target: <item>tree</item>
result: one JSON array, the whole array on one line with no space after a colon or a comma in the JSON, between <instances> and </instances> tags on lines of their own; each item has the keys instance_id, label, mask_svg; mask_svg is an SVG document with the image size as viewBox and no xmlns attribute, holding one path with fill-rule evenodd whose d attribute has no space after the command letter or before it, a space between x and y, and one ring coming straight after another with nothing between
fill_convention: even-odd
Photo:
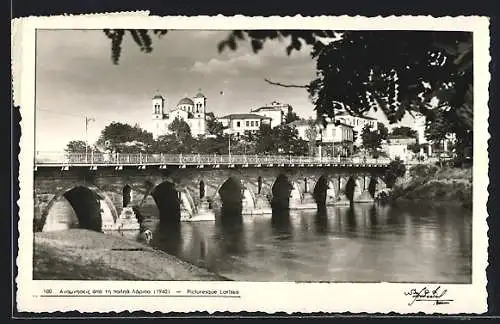
<instances>
[{"instance_id":1,"label":"tree","mask_svg":"<svg viewBox=\"0 0 500 324\"><path fill-rule=\"evenodd\" d=\"M275 147L276 147L274 142L273 131L269 124L261 124L259 130L256 136L256 152L259 153L274 153L275 151Z\"/></svg>"},{"instance_id":2,"label":"tree","mask_svg":"<svg viewBox=\"0 0 500 324\"><path fill-rule=\"evenodd\" d=\"M388 136L389 132L387 128L383 123L379 122L377 124L377 129L379 133L382 140L386 140Z\"/></svg>"},{"instance_id":3,"label":"tree","mask_svg":"<svg viewBox=\"0 0 500 324\"><path fill-rule=\"evenodd\" d=\"M228 154L228 146L229 142L228 135L220 136L213 138L207 137L196 140L196 152L202 154Z\"/></svg>"},{"instance_id":4,"label":"tree","mask_svg":"<svg viewBox=\"0 0 500 324\"><path fill-rule=\"evenodd\" d=\"M217 121L217 120L213 112L209 112L207 113L206 114L206 120L207 132L212 135L218 136L222 136L223 132L225 128L221 122Z\"/></svg>"},{"instance_id":5,"label":"tree","mask_svg":"<svg viewBox=\"0 0 500 324\"><path fill-rule=\"evenodd\" d=\"M448 120L445 116L446 116L445 111L437 110L432 113L427 121L425 131L425 136L427 140L436 142L440 143L445 139L447 135L453 132L452 127Z\"/></svg>"},{"instance_id":6,"label":"tree","mask_svg":"<svg viewBox=\"0 0 500 324\"><path fill-rule=\"evenodd\" d=\"M96 145L103 149L109 149L124 152L136 152L139 150L149 150L153 143L153 134L142 129L137 125L132 126L127 124L116 122L112 122L103 129Z\"/></svg>"},{"instance_id":7,"label":"tree","mask_svg":"<svg viewBox=\"0 0 500 324\"><path fill-rule=\"evenodd\" d=\"M382 139L381 133L377 130L372 130L372 129L369 125L365 125L362 130L362 135L361 133L363 147L372 153L376 151L377 151L377 149L381 147L381 143Z\"/></svg>"},{"instance_id":8,"label":"tree","mask_svg":"<svg viewBox=\"0 0 500 324\"><path fill-rule=\"evenodd\" d=\"M301 155L308 151L303 151L304 147L303 143L297 144L300 140L298 134L297 128L287 124L282 124L277 126L272 129L272 136L275 147L275 152L286 154Z\"/></svg>"},{"instance_id":9,"label":"tree","mask_svg":"<svg viewBox=\"0 0 500 324\"><path fill-rule=\"evenodd\" d=\"M399 127L397 127L393 129L391 134L395 136L399 136L404 137L414 138L418 140L418 132L415 130L409 127L403 126Z\"/></svg>"},{"instance_id":10,"label":"tree","mask_svg":"<svg viewBox=\"0 0 500 324\"><path fill-rule=\"evenodd\" d=\"M315 120L309 120L308 123L308 127L305 132L305 136L307 141L308 149L308 154L312 156L314 156L316 151L316 144L318 132L318 130L314 121Z\"/></svg>"},{"instance_id":11,"label":"tree","mask_svg":"<svg viewBox=\"0 0 500 324\"><path fill-rule=\"evenodd\" d=\"M384 174L384 180L388 188L392 188L396 182L397 179L404 176L406 172L406 167L404 163L398 158L396 158L396 159L390 162L388 167Z\"/></svg>"},{"instance_id":12,"label":"tree","mask_svg":"<svg viewBox=\"0 0 500 324\"><path fill-rule=\"evenodd\" d=\"M90 146L86 145L86 142L81 140L71 140L66 146L65 151L68 153L82 153L89 152L93 149Z\"/></svg>"},{"instance_id":13,"label":"tree","mask_svg":"<svg viewBox=\"0 0 500 324\"><path fill-rule=\"evenodd\" d=\"M286 115L285 118L285 123L288 124L294 121L299 120L300 120L300 118L296 113L291 110L289 110Z\"/></svg>"}]
</instances>

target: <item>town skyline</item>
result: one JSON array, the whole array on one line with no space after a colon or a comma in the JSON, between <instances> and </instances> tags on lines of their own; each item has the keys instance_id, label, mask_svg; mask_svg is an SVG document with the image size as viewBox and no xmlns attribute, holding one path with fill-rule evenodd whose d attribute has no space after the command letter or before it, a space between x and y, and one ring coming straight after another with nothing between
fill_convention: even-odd
<instances>
[{"instance_id":1,"label":"town skyline","mask_svg":"<svg viewBox=\"0 0 500 324\"><path fill-rule=\"evenodd\" d=\"M120 64L114 66L111 60L109 39L99 30L38 30L37 35L36 120L36 150L63 150L69 140L85 140L85 117L92 118L88 131L88 143L95 142L103 128L112 122L138 124L146 130L151 131L151 98L158 93L167 98L166 108L174 108L183 97L195 95L200 89L207 96L207 111L219 116L237 112L243 113L276 101L290 104L298 115L305 118L314 116L313 106L305 89L292 89L273 86L265 82L265 78L301 84L306 84L314 78L315 62L309 55L309 49L293 52L290 56L286 56L286 43L277 41L271 44L261 53L254 55L249 45L243 43L235 52L217 53L217 43L225 37L229 31L172 31L156 42L154 52L147 54L140 52L132 41L124 41Z\"/></svg>"}]
</instances>

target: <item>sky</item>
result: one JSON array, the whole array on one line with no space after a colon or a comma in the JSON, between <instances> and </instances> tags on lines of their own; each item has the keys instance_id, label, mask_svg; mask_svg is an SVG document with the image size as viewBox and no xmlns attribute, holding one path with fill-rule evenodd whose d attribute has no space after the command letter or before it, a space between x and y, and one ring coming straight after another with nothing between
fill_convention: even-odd
<instances>
[{"instance_id":1,"label":"sky","mask_svg":"<svg viewBox=\"0 0 500 324\"><path fill-rule=\"evenodd\" d=\"M310 56L310 49L306 47L287 56L285 49L287 42L268 41L261 52L254 55L248 42L241 42L236 52L227 50L219 54L217 50L218 43L228 35L229 31L208 31L204 30L170 31L161 40L153 36L153 53L143 53L128 34L124 39L119 65L114 65L111 60L111 42L101 30L37 30L36 101L36 151L62 151L70 140L85 140L85 117L94 118L88 129L89 144L95 142L104 127L114 121L133 125L137 123L144 129L150 130L152 125L151 112L151 98L159 92L166 98L167 109L174 108L182 97L193 96L200 90L207 98L207 110L219 116L231 113L244 113L274 101L290 104L298 115L305 118L314 115L313 106L305 89L276 87L265 82L265 78L289 84L306 84L315 78L315 62Z\"/></svg>"}]
</instances>

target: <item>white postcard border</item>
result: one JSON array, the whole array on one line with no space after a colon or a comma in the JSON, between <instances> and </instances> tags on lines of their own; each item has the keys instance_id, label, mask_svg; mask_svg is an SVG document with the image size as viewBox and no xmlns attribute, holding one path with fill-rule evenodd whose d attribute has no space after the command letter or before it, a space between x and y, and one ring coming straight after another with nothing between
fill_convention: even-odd
<instances>
[{"instance_id":1,"label":"white postcard border","mask_svg":"<svg viewBox=\"0 0 500 324\"><path fill-rule=\"evenodd\" d=\"M486 275L488 236L487 218L488 154L488 88L490 79L489 66L489 20L485 17L448 17L436 18L428 16L375 17L371 18L358 16L320 17L246 17L242 16L156 17L147 16L145 12L123 15L103 15L32 17L14 20L12 25L13 49L13 79L15 104L21 107L20 171L19 228L18 275L16 279L18 311L39 312L70 311L90 312L131 311L140 310L148 312L239 311L272 313L277 312L321 312L414 313L418 312L447 314L470 313L484 313L487 309ZM237 282L185 282L83 281L32 281L33 233L33 188L35 77L35 29L99 29L103 28L191 29L313 29L360 30L372 29L381 30L447 30L470 31L474 33L474 155L473 178L473 266L472 285L442 284L442 288L447 289L447 297L454 300L449 304L416 303L409 306L410 298L403 293L413 288L420 289L426 286L433 289L438 285L381 283L377 284L345 283ZM201 289L238 290L239 298L140 297L132 298L108 297L74 297L54 298L40 297L45 289L85 289L91 290L120 289L155 289L159 287L172 290Z\"/></svg>"}]
</instances>

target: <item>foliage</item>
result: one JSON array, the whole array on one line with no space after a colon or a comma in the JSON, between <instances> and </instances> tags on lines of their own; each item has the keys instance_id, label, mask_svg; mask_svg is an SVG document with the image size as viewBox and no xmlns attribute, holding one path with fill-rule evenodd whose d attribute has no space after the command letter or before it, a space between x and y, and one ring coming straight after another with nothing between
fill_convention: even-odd
<instances>
[{"instance_id":1,"label":"foliage","mask_svg":"<svg viewBox=\"0 0 500 324\"><path fill-rule=\"evenodd\" d=\"M446 117L446 112L441 110L436 110L430 114L426 124L425 135L426 139L430 141L439 142L443 141L447 135L453 132L452 126L449 121Z\"/></svg>"},{"instance_id":2,"label":"foliage","mask_svg":"<svg viewBox=\"0 0 500 324\"><path fill-rule=\"evenodd\" d=\"M309 155L313 156L315 155L316 147L316 143L318 132L318 130L314 121L315 120L310 120L309 122L309 126L306 130L305 134L308 146L308 149Z\"/></svg>"},{"instance_id":3,"label":"foliage","mask_svg":"<svg viewBox=\"0 0 500 324\"><path fill-rule=\"evenodd\" d=\"M299 120L300 120L300 118L296 113L291 110L289 110L286 115L285 118L285 123L288 124L294 121Z\"/></svg>"},{"instance_id":4,"label":"foliage","mask_svg":"<svg viewBox=\"0 0 500 324\"><path fill-rule=\"evenodd\" d=\"M292 126L284 124L272 128L267 124L261 124L260 128L255 137L255 153L266 154L273 154L277 153L297 155L303 155L307 153L307 145L306 141L299 139L297 130Z\"/></svg>"},{"instance_id":5,"label":"foliage","mask_svg":"<svg viewBox=\"0 0 500 324\"><path fill-rule=\"evenodd\" d=\"M68 153L85 153L86 151L89 152L92 150L91 146L86 145L86 142L81 140L71 140L66 146L65 151Z\"/></svg>"},{"instance_id":6,"label":"foliage","mask_svg":"<svg viewBox=\"0 0 500 324\"><path fill-rule=\"evenodd\" d=\"M155 151L163 153L179 154L196 153L196 140L192 137L189 125L183 120L179 118L175 118L172 122L168 127L170 133L168 134L159 136L156 141L154 147Z\"/></svg>"},{"instance_id":7,"label":"foliage","mask_svg":"<svg viewBox=\"0 0 500 324\"><path fill-rule=\"evenodd\" d=\"M273 135L276 151L286 154L299 155L305 155L308 150L304 151L304 146L302 142L298 136L298 131L293 127L286 124L282 124L273 128Z\"/></svg>"},{"instance_id":8,"label":"foliage","mask_svg":"<svg viewBox=\"0 0 500 324\"><path fill-rule=\"evenodd\" d=\"M148 30L144 29L104 29L103 31L107 37L111 39L111 55L113 63L117 64L119 61L121 53L121 45L124 37L127 33L130 34L135 43L139 46L141 51L149 53L153 50L152 45L152 40ZM166 34L168 30L153 30L153 34L160 38Z\"/></svg>"},{"instance_id":9,"label":"foliage","mask_svg":"<svg viewBox=\"0 0 500 324\"><path fill-rule=\"evenodd\" d=\"M425 146L423 145L421 145L417 143L412 144L408 145L407 149L416 154L418 154L419 153L421 148Z\"/></svg>"},{"instance_id":10,"label":"foliage","mask_svg":"<svg viewBox=\"0 0 500 324\"><path fill-rule=\"evenodd\" d=\"M96 145L103 149L108 149L121 152L144 150L149 150L153 142L153 138L152 133L146 131L141 128L137 124L133 126L127 124L116 122L112 122L103 129Z\"/></svg>"},{"instance_id":11,"label":"foliage","mask_svg":"<svg viewBox=\"0 0 500 324\"><path fill-rule=\"evenodd\" d=\"M388 168L385 172L384 176L384 180L387 186L387 187L392 188L396 182L397 178L403 177L405 175L406 171L406 167L404 163L398 158L396 158L396 159L390 162Z\"/></svg>"},{"instance_id":12,"label":"foliage","mask_svg":"<svg viewBox=\"0 0 500 324\"><path fill-rule=\"evenodd\" d=\"M379 133L382 140L386 140L388 136L389 132L387 128L383 123L379 122L377 124L377 129Z\"/></svg>"},{"instance_id":13,"label":"foliage","mask_svg":"<svg viewBox=\"0 0 500 324\"><path fill-rule=\"evenodd\" d=\"M373 152L380 148L381 146L382 137L381 133L377 130L372 129L368 124L363 127L361 136L362 140L362 144L364 148L371 152Z\"/></svg>"},{"instance_id":14,"label":"foliage","mask_svg":"<svg viewBox=\"0 0 500 324\"><path fill-rule=\"evenodd\" d=\"M412 166L409 170L409 174L412 179L424 179L429 177L433 177L435 176L438 169L435 165L427 164L420 164L422 165L418 165Z\"/></svg>"},{"instance_id":15,"label":"foliage","mask_svg":"<svg viewBox=\"0 0 500 324\"><path fill-rule=\"evenodd\" d=\"M256 152L259 153L269 153L274 152L275 146L273 135L273 131L270 125L261 123L259 130L256 137Z\"/></svg>"},{"instance_id":16,"label":"foliage","mask_svg":"<svg viewBox=\"0 0 500 324\"><path fill-rule=\"evenodd\" d=\"M209 112L207 113L206 114L206 120L207 130L209 134L217 136L222 136L223 132L225 128L221 122L217 121L217 120L213 112Z\"/></svg>"},{"instance_id":17,"label":"foliage","mask_svg":"<svg viewBox=\"0 0 500 324\"><path fill-rule=\"evenodd\" d=\"M409 127L405 126L400 126L402 127L397 127L393 129L391 135L405 137L413 138L418 139L418 132L415 130Z\"/></svg>"},{"instance_id":18,"label":"foliage","mask_svg":"<svg viewBox=\"0 0 500 324\"><path fill-rule=\"evenodd\" d=\"M196 146L196 152L202 154L228 154L228 140L227 136L219 136L215 138L202 138L197 141Z\"/></svg>"}]
</instances>

